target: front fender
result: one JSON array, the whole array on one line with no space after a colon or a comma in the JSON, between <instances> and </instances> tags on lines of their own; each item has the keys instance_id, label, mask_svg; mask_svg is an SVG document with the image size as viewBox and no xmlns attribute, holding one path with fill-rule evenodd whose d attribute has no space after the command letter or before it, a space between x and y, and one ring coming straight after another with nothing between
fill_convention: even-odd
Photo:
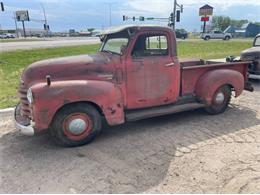
<instances>
[{"instance_id":1,"label":"front fender","mask_svg":"<svg viewBox=\"0 0 260 195\"><path fill-rule=\"evenodd\" d=\"M215 70L208 72L201 76L201 77L198 81L195 88L195 93L198 99L203 102L209 105L210 105L212 101L211 101L214 94L216 90L220 87L224 85L229 85L233 88L234 88L235 93L235 97L239 96L242 92L244 88L244 79L243 75L239 72L234 70L226 69L221 69L219 70Z\"/></svg>"},{"instance_id":2,"label":"front fender","mask_svg":"<svg viewBox=\"0 0 260 195\"><path fill-rule=\"evenodd\" d=\"M124 123L123 98L120 89L116 87L113 83L104 81L96 81L74 80L69 81L53 81L49 87L46 83L40 83L35 85L31 87L34 97L34 102L32 106L33 113L33 117L35 122L35 128L39 130L45 129L49 127L54 116L57 111L65 105L78 102L89 102L93 103L98 106L104 115L109 125L114 125Z\"/></svg>"}]
</instances>

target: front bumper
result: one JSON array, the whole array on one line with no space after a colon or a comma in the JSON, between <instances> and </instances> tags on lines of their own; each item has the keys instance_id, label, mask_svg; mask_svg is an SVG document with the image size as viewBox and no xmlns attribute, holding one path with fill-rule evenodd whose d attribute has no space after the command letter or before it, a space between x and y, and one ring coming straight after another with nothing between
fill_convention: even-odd
<instances>
[{"instance_id":1,"label":"front bumper","mask_svg":"<svg viewBox=\"0 0 260 195\"><path fill-rule=\"evenodd\" d=\"M21 131L22 134L29 136L33 136L35 133L34 125L33 122L26 118L22 116L21 117L20 110L20 104L18 104L15 109L14 116L16 128Z\"/></svg>"},{"instance_id":2,"label":"front bumper","mask_svg":"<svg viewBox=\"0 0 260 195\"><path fill-rule=\"evenodd\" d=\"M16 128L21 131L21 132L23 135L32 136L34 135L34 130L33 125L30 125L26 126L19 124L16 120Z\"/></svg>"},{"instance_id":3,"label":"front bumper","mask_svg":"<svg viewBox=\"0 0 260 195\"><path fill-rule=\"evenodd\" d=\"M254 74L249 74L249 77L248 78L252 79L256 79L260 80L260 75Z\"/></svg>"}]
</instances>

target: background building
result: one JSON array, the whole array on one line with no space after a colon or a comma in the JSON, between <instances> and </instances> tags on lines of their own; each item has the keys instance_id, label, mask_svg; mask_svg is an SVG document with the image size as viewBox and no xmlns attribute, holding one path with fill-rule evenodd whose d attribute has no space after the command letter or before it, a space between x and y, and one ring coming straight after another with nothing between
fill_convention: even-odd
<instances>
[{"instance_id":1,"label":"background building","mask_svg":"<svg viewBox=\"0 0 260 195\"><path fill-rule=\"evenodd\" d=\"M226 30L223 32L227 33L231 33L234 37L253 37L257 35L259 32L260 34L260 26L259 24L251 23L247 23L245 24L241 27L241 28L233 26L228 26Z\"/></svg>"}]
</instances>

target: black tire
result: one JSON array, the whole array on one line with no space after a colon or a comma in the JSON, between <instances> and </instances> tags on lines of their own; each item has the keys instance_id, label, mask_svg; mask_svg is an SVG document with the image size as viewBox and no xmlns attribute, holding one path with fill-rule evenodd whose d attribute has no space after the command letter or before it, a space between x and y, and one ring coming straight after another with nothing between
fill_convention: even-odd
<instances>
[{"instance_id":1,"label":"black tire","mask_svg":"<svg viewBox=\"0 0 260 195\"><path fill-rule=\"evenodd\" d=\"M224 40L228 40L226 41L230 40L230 36L226 36Z\"/></svg>"},{"instance_id":2,"label":"black tire","mask_svg":"<svg viewBox=\"0 0 260 195\"><path fill-rule=\"evenodd\" d=\"M203 39L206 41L207 41L211 38L208 36L207 36Z\"/></svg>"},{"instance_id":3,"label":"black tire","mask_svg":"<svg viewBox=\"0 0 260 195\"><path fill-rule=\"evenodd\" d=\"M80 103L78 104L74 104L66 106L59 111L55 116L51 126L50 132L52 137L57 144L68 147L72 147L84 145L89 143L94 140L95 137L100 133L102 124L101 116L95 107L89 104ZM79 120L83 121L83 127L77 124L73 127L69 126L69 128L83 128L84 130L78 134L74 134L66 129L70 120L70 125L72 124L73 120Z\"/></svg>"},{"instance_id":4,"label":"black tire","mask_svg":"<svg viewBox=\"0 0 260 195\"><path fill-rule=\"evenodd\" d=\"M224 112L227 108L230 102L231 98L231 88L229 86L225 85L217 89L212 99L211 105L205 108L205 111L210 114L213 115L219 114ZM220 95L218 94L223 94L224 100L220 102L217 102L217 95Z\"/></svg>"}]
</instances>

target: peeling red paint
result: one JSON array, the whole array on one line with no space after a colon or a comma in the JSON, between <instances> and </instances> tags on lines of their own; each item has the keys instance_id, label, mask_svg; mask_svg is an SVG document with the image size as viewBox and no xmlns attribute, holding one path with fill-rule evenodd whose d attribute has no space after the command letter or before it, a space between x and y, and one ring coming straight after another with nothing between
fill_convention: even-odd
<instances>
[{"instance_id":1,"label":"peeling red paint","mask_svg":"<svg viewBox=\"0 0 260 195\"><path fill-rule=\"evenodd\" d=\"M144 27L138 29L137 33L132 37L127 47L123 56L100 52L93 55L84 55L46 60L34 63L27 68L22 75L21 88L19 89L22 105L22 111L26 117L31 117L35 123L35 128L39 131L49 127L56 112L65 105L77 102L89 102L98 105L109 125L117 125L125 122L125 112L134 109L141 109L171 104L175 104L179 98L185 95L190 94L194 96L200 101L209 104L215 90L222 85L227 84L231 85L236 92L236 96L240 95L244 88L244 84L247 79L247 65L251 62L238 62L215 64L210 64L202 60L191 60L179 62L176 51L176 42L174 33L168 28L160 27L154 28ZM140 58L132 58L131 52L138 37L144 33L157 34L161 34L168 38L168 55L162 56L152 56ZM32 116L28 112L28 102L26 98L26 91L30 86L34 95L34 102L32 105ZM50 87L46 82L46 75L50 75L51 81Z\"/></svg>"}]
</instances>

